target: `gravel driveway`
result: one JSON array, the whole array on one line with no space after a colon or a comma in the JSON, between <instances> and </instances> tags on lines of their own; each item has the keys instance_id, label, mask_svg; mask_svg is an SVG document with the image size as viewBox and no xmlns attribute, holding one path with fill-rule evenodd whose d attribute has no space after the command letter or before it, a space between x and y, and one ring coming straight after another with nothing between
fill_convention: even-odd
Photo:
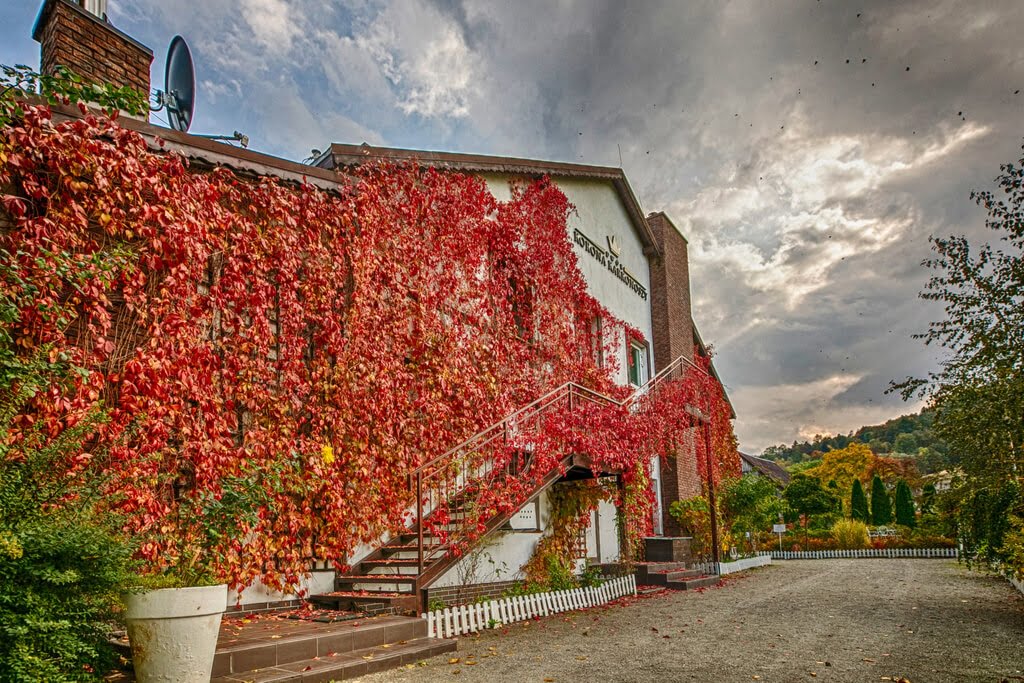
<instances>
[{"instance_id":1,"label":"gravel driveway","mask_svg":"<svg viewBox=\"0 0 1024 683\"><path fill-rule=\"evenodd\" d=\"M970 572L948 560L792 560L729 578L726 584L703 592L658 594L629 604L560 615L460 639L458 654L430 659L418 666L364 677L363 682L401 681L458 683L512 681L560 682L577 681L878 681L907 679L913 683L940 681L1024 681L1024 598L1005 581Z\"/></svg>"}]
</instances>

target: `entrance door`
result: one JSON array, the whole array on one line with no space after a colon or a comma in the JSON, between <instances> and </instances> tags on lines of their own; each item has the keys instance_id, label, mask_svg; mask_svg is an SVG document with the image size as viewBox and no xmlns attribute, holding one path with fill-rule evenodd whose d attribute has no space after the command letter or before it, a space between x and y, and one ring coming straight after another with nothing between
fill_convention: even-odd
<instances>
[{"instance_id":1,"label":"entrance door","mask_svg":"<svg viewBox=\"0 0 1024 683\"><path fill-rule=\"evenodd\" d=\"M653 456L651 462L651 484L655 499L655 503L653 509L653 528L655 537L664 535L662 500L661 492L660 459L658 456Z\"/></svg>"}]
</instances>

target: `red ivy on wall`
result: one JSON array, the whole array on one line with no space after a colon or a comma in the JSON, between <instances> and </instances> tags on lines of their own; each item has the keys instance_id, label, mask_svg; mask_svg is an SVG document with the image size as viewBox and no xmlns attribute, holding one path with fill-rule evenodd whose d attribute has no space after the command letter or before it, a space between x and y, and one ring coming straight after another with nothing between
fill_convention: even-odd
<instances>
[{"instance_id":1,"label":"red ivy on wall","mask_svg":"<svg viewBox=\"0 0 1024 683\"><path fill-rule=\"evenodd\" d=\"M196 171L177 155L151 152L142 137L98 116L54 124L46 107L31 107L0 138L0 193L10 224L0 229L0 243L11 263L1 286L20 311L10 330L20 355L45 349L84 369L70 381L53 382L15 416L12 443L35 424L56 435L102 404L110 416L89 448L110 445L111 504L129 515L128 532L148 539L139 552L155 572L178 563L176 536L195 532L180 522L182 500L224 496L225 482L242 476L262 491L263 503L233 537L220 539L211 550L219 576L240 588L258 577L273 588L293 587L314 558L344 563L352 549L402 527L411 498L407 484L409 470L569 379L621 399L614 362L599 366L592 349L604 347L606 360L618 357L627 328L588 294L565 228L571 204L546 180L515 188L509 201L498 202L479 178L406 166L367 166L334 193L266 178L244 180L226 170ZM606 408L551 421L550 442L589 453L603 470L645 473L648 454L677 447L685 412L670 400L691 400L707 390L706 381L695 373L649 410ZM716 452L733 444L727 410L715 412ZM603 339L591 339L596 316L602 318Z\"/></svg>"}]
</instances>

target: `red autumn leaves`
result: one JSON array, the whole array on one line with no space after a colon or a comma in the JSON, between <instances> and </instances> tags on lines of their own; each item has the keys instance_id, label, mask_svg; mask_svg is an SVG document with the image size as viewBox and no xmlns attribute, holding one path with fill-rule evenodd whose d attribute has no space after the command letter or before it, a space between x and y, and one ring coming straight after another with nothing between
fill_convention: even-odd
<instances>
[{"instance_id":1,"label":"red autumn leaves","mask_svg":"<svg viewBox=\"0 0 1024 683\"><path fill-rule=\"evenodd\" d=\"M151 152L142 137L96 116L54 124L45 107L30 107L0 138L0 193L10 226L0 231L7 266L0 284L20 316L8 326L18 355L64 357L84 371L51 382L15 416L10 438L15 445L35 423L54 436L102 405L110 419L82 450L110 446L111 505L131 514L128 531L148 539L140 551L155 570L176 563L174 535L195 532L180 526L176 509L182 497L221 496L225 477L243 477L263 491L263 502L240 536L222 540L209 550L219 575L239 587L258 577L275 588L294 585L314 557L343 563L353 548L405 524L410 470L561 383L571 380L622 399L614 365L596 365L591 321L601 315L606 359L620 355L626 328L588 294L565 228L571 206L556 186L544 180L515 189L509 202L497 202L480 178L403 166L366 167L333 192L266 179L245 180L225 170L194 170L176 155ZM597 465L614 471L641 472L650 453L665 451L684 422L682 407L665 400L648 412L609 408L551 423L551 438L587 451ZM699 372L677 387L675 397L714 402L717 450L731 439L727 406Z\"/></svg>"}]
</instances>

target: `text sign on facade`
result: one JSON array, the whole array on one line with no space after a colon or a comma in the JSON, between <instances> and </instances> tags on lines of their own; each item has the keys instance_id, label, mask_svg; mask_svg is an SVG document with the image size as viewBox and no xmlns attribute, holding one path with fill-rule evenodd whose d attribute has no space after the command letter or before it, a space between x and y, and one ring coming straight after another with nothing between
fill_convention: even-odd
<instances>
[{"instance_id":1,"label":"text sign on facade","mask_svg":"<svg viewBox=\"0 0 1024 683\"><path fill-rule=\"evenodd\" d=\"M648 297L647 290L628 270L619 260L615 254L600 247L578 229L574 229L574 242L604 266L633 291L646 301Z\"/></svg>"}]
</instances>

